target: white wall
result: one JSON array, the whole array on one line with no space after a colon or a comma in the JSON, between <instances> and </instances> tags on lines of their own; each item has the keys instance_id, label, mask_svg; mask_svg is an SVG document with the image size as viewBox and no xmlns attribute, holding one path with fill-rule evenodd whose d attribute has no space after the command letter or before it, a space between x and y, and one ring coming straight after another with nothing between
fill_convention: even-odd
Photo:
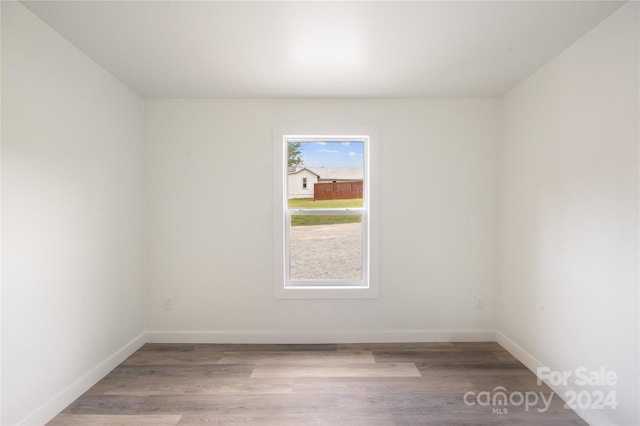
<instances>
[{"instance_id":1,"label":"white wall","mask_svg":"<svg viewBox=\"0 0 640 426\"><path fill-rule=\"evenodd\" d=\"M499 101L494 99L471 100L151 100L146 102L146 138L148 157L148 330L157 333L156 339L172 339L171 333L196 332L192 340L314 341L428 339L431 331L446 330L438 338L456 338L456 331L493 329L493 287L495 279L496 151L499 121ZM272 133L278 126L339 126L361 125L380 129L381 227L381 298L373 300L275 300L273 296ZM485 310L474 310L474 296L478 294L486 296L487 306ZM172 296L176 307L171 311L162 311L162 296ZM256 189L254 198L237 197L249 187Z\"/></svg>"},{"instance_id":2,"label":"white wall","mask_svg":"<svg viewBox=\"0 0 640 426\"><path fill-rule=\"evenodd\" d=\"M143 200L141 171L142 137L142 103L136 95L91 61L18 3L2 2L2 395L2 425L9 425L21 421L36 424L46 421L121 357L144 330L142 270L143 230L142 226Z\"/></svg>"},{"instance_id":3,"label":"white wall","mask_svg":"<svg viewBox=\"0 0 640 426\"><path fill-rule=\"evenodd\" d=\"M630 2L570 48L507 94L503 101L503 134L501 152L501 249L499 327L511 349L523 352L532 366L539 364L560 371L572 371L581 366L596 370L602 366L618 373L619 379L615 389L620 406L613 411L582 410L581 414L596 424L638 425L639 332L638 297L638 195L639 85L638 2ZM577 391L598 389L573 386Z\"/></svg>"}]
</instances>

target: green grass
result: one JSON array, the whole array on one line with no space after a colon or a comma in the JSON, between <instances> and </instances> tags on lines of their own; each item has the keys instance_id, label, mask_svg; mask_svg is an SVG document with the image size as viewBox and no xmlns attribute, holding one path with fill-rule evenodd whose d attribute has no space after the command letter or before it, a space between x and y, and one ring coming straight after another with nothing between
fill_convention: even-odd
<instances>
[{"instance_id":1,"label":"green grass","mask_svg":"<svg viewBox=\"0 0 640 426\"><path fill-rule=\"evenodd\" d=\"M302 199L289 199L288 204L290 208L363 208L363 202L362 198L357 199L337 200L327 200L315 201L309 198Z\"/></svg>"},{"instance_id":2,"label":"green grass","mask_svg":"<svg viewBox=\"0 0 640 426\"><path fill-rule=\"evenodd\" d=\"M361 215L315 215L293 214L291 218L291 226L327 225L351 223L361 223ZM313 201L312 199L289 199L289 208L306 208L310 209L319 208L360 208L364 205L362 199L334 200Z\"/></svg>"},{"instance_id":3,"label":"green grass","mask_svg":"<svg viewBox=\"0 0 640 426\"><path fill-rule=\"evenodd\" d=\"M291 215L291 226L301 226L324 225L328 225L352 223L361 223L361 215Z\"/></svg>"}]
</instances>

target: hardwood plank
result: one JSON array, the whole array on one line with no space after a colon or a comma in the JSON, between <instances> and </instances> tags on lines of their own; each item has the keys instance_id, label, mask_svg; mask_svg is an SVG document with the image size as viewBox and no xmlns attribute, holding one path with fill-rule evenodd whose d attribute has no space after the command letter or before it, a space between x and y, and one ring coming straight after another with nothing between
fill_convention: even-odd
<instances>
[{"instance_id":1,"label":"hardwood plank","mask_svg":"<svg viewBox=\"0 0 640 426\"><path fill-rule=\"evenodd\" d=\"M219 362L223 353L211 352L177 351L162 350L164 351L138 351L124 361L121 365L181 365L179 364L198 365L215 364Z\"/></svg>"},{"instance_id":2,"label":"hardwood plank","mask_svg":"<svg viewBox=\"0 0 640 426\"><path fill-rule=\"evenodd\" d=\"M337 344L198 344L195 349L197 351L230 352L249 352L280 351L337 351Z\"/></svg>"},{"instance_id":3,"label":"hardwood plank","mask_svg":"<svg viewBox=\"0 0 640 426\"><path fill-rule=\"evenodd\" d=\"M501 351L495 351L493 352L497 359L503 361L515 362L519 362L518 360L509 353L503 350Z\"/></svg>"},{"instance_id":4,"label":"hardwood plank","mask_svg":"<svg viewBox=\"0 0 640 426\"><path fill-rule=\"evenodd\" d=\"M452 344L456 350L463 351L496 351L507 352L502 346L495 342L452 342Z\"/></svg>"},{"instance_id":5,"label":"hardwood plank","mask_svg":"<svg viewBox=\"0 0 640 426\"><path fill-rule=\"evenodd\" d=\"M539 385L537 383L537 378L532 374L523 373L518 375L494 374L478 374L473 372L469 375L465 375L466 379L470 382L474 390L483 391L490 391L497 386L501 386L505 388L509 391L517 391L524 392L528 391L543 392L547 393L552 391L549 387L543 383Z\"/></svg>"},{"instance_id":6,"label":"hardwood plank","mask_svg":"<svg viewBox=\"0 0 640 426\"><path fill-rule=\"evenodd\" d=\"M446 350L456 350L454 344L449 342L436 342L422 343L417 342L413 343L360 343L338 344L336 349L340 351L345 350L355 350L378 351L411 351L416 350L416 351L439 350L439 351Z\"/></svg>"},{"instance_id":7,"label":"hardwood plank","mask_svg":"<svg viewBox=\"0 0 640 426\"><path fill-rule=\"evenodd\" d=\"M148 396L98 395L87 395L80 398L64 410L65 414L135 414L139 413L152 414L184 414L217 413L226 415L242 413L249 413L262 416L285 413L292 414L307 414L327 410L332 410L339 405L339 398L334 395L318 395L310 399L308 395L286 394L288 395L170 395Z\"/></svg>"},{"instance_id":8,"label":"hardwood plank","mask_svg":"<svg viewBox=\"0 0 640 426\"><path fill-rule=\"evenodd\" d=\"M94 415L72 414L60 414L50 421L52 422L46 423L50 426L75 426L98 425L108 425L112 426L121 425L143 425L147 424L157 426L174 426L178 424L181 419L182 415Z\"/></svg>"},{"instance_id":9,"label":"hardwood plank","mask_svg":"<svg viewBox=\"0 0 640 426\"><path fill-rule=\"evenodd\" d=\"M138 352L143 351L148 351L167 352L165 351L174 352L182 352L193 351L200 345L196 344L172 343L146 343L140 348Z\"/></svg>"},{"instance_id":10,"label":"hardwood plank","mask_svg":"<svg viewBox=\"0 0 640 426\"><path fill-rule=\"evenodd\" d=\"M314 394L311 398L309 394L271 395L188 395L166 396L87 396L79 399L64 411L68 414L133 414L141 412L147 414L199 414L203 412L212 412L226 415L242 413L249 413L262 416L288 414L341 413L346 416L355 414L364 415L384 413L409 413L426 415L435 410L447 410L472 411L474 407L465 406L459 392L451 393L431 394L405 392L401 393L366 393L354 395L344 394L338 395L327 393Z\"/></svg>"},{"instance_id":11,"label":"hardwood plank","mask_svg":"<svg viewBox=\"0 0 640 426\"><path fill-rule=\"evenodd\" d=\"M128 377L147 377L145 376L160 377L189 378L216 377L249 377L254 367L249 365L214 364L206 365L127 365L121 364L108 375L115 378Z\"/></svg>"},{"instance_id":12,"label":"hardwood plank","mask_svg":"<svg viewBox=\"0 0 640 426\"><path fill-rule=\"evenodd\" d=\"M241 426L298 426L302 425L309 426L395 426L391 413L360 414L356 413L347 415L333 411L326 411L319 413L291 414L285 413L265 415L258 415L247 413L223 414L216 413L192 415L184 415L178 424L180 426L202 425L203 424L224 426L228 425Z\"/></svg>"},{"instance_id":13,"label":"hardwood plank","mask_svg":"<svg viewBox=\"0 0 640 426\"><path fill-rule=\"evenodd\" d=\"M173 378L158 378L143 380L136 378L130 378L111 381L105 381L93 394L100 393L104 395L130 395L140 396L163 395L243 395L276 394L287 394L292 392L293 385L291 379L266 380L258 379L247 380L246 378L237 379L221 378L215 378L207 380L197 379L191 379L187 381L177 380Z\"/></svg>"},{"instance_id":14,"label":"hardwood plank","mask_svg":"<svg viewBox=\"0 0 640 426\"><path fill-rule=\"evenodd\" d=\"M534 374L524 367L511 364L503 364L486 365L481 363L473 364L443 365L434 365L430 363L415 362L416 367L420 372L423 377L455 376L460 375L468 377L473 376L526 376Z\"/></svg>"},{"instance_id":15,"label":"hardwood plank","mask_svg":"<svg viewBox=\"0 0 640 426\"><path fill-rule=\"evenodd\" d=\"M375 363L373 355L370 351L286 351L265 351L259 352L225 352L219 361L220 364L313 364L358 363Z\"/></svg>"},{"instance_id":16,"label":"hardwood plank","mask_svg":"<svg viewBox=\"0 0 640 426\"><path fill-rule=\"evenodd\" d=\"M511 411L506 414L494 414L490 412L460 413L454 411L447 413L434 412L429 414L399 413L393 413L393 419L394 425L399 426L511 426L515 425L530 426L589 426L573 412L573 416L565 416L561 415L529 413L525 414L515 414Z\"/></svg>"},{"instance_id":17,"label":"hardwood plank","mask_svg":"<svg viewBox=\"0 0 640 426\"><path fill-rule=\"evenodd\" d=\"M434 380L426 380L422 377L408 377L398 378L394 377L364 378L299 378L293 379L293 392L313 395L323 393L330 393L339 395L346 394L352 395L356 394L395 393L404 393L408 392L419 393L459 392L461 396L467 391L475 389L474 385L462 376L442 377Z\"/></svg>"},{"instance_id":18,"label":"hardwood plank","mask_svg":"<svg viewBox=\"0 0 640 426\"><path fill-rule=\"evenodd\" d=\"M251 375L252 378L295 377L420 377L420 374L413 363L388 363L386 364L369 364L303 365L261 364L256 366Z\"/></svg>"},{"instance_id":19,"label":"hardwood plank","mask_svg":"<svg viewBox=\"0 0 640 426\"><path fill-rule=\"evenodd\" d=\"M415 342L411 343L361 343L337 344L337 350L358 350L381 351L472 351L492 351L508 353L498 344L494 342Z\"/></svg>"},{"instance_id":20,"label":"hardwood plank","mask_svg":"<svg viewBox=\"0 0 640 426\"><path fill-rule=\"evenodd\" d=\"M515 360L502 360L497 358L494 352L488 351L374 351L373 355L377 363L396 362L408 362L419 363L423 365L452 366L456 366L468 364L473 365L480 365L488 367L496 365L503 366L507 365L517 368L523 368L522 364Z\"/></svg>"}]
</instances>

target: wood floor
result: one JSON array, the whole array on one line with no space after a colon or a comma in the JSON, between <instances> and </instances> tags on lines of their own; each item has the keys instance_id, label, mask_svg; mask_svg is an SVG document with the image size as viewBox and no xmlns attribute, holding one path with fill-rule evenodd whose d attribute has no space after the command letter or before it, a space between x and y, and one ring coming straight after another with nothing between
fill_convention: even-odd
<instances>
[{"instance_id":1,"label":"wood floor","mask_svg":"<svg viewBox=\"0 0 640 426\"><path fill-rule=\"evenodd\" d=\"M496 343L416 343L409 344L294 345L147 344L119 366L51 421L50 425L271 425L275 426L340 425L361 426L394 425L582 425L586 424L544 385L538 385L534 375ZM507 396L506 400L498 399L501 390ZM548 408L541 398L551 399Z\"/></svg>"}]
</instances>

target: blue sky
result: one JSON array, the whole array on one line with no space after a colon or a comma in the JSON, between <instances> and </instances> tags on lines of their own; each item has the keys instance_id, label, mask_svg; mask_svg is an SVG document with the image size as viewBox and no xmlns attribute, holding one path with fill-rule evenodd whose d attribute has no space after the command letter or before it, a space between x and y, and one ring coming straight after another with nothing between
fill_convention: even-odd
<instances>
[{"instance_id":1,"label":"blue sky","mask_svg":"<svg viewBox=\"0 0 640 426\"><path fill-rule=\"evenodd\" d=\"M343 142L328 141L326 142L302 142L301 148L303 161L303 166L314 167L364 167L364 143L355 141Z\"/></svg>"}]
</instances>

